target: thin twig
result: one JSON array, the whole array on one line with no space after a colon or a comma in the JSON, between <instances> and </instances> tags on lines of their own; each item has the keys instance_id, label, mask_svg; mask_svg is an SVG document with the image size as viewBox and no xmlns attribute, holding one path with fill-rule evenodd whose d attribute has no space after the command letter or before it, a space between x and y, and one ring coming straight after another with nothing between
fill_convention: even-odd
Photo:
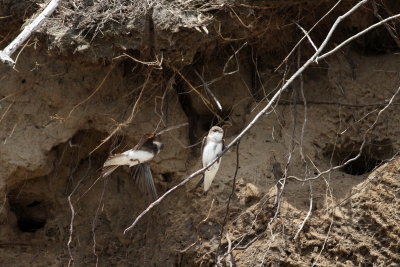
<instances>
[{"instance_id":1,"label":"thin twig","mask_svg":"<svg viewBox=\"0 0 400 267\"><path fill-rule=\"evenodd\" d=\"M235 192L236 184L236 180L239 168L239 147L240 141L238 141L236 149L236 166L233 179L232 186L231 194L230 195L227 203L226 210L223 222L221 226L220 234L219 245L217 249L217 254L216 252L217 259L218 261L219 256L218 254L221 246L223 233L224 231L225 225L226 225L229 213L230 205L232 198Z\"/></svg>"},{"instance_id":2,"label":"thin twig","mask_svg":"<svg viewBox=\"0 0 400 267\"><path fill-rule=\"evenodd\" d=\"M317 51L317 47L316 46L309 35L309 33L295 21L293 19L292 21L305 35L314 49L316 51Z\"/></svg>"},{"instance_id":3,"label":"thin twig","mask_svg":"<svg viewBox=\"0 0 400 267\"><path fill-rule=\"evenodd\" d=\"M198 70L194 70L195 74L198 76L201 81L202 81L203 85L204 88L211 97L217 106L220 111L222 111L222 107L220 103L216 97L210 89L206 83L203 78L197 71Z\"/></svg>"},{"instance_id":4,"label":"thin twig","mask_svg":"<svg viewBox=\"0 0 400 267\"><path fill-rule=\"evenodd\" d=\"M176 125L168 127L156 133L155 136L159 136L165 133L166 132L180 128L188 125L188 122L184 122L186 123L183 123Z\"/></svg>"},{"instance_id":5,"label":"thin twig","mask_svg":"<svg viewBox=\"0 0 400 267\"><path fill-rule=\"evenodd\" d=\"M311 214L313 206L313 199L312 182L310 181L309 180L310 197L310 201L309 210L306 216L300 226L293 239L296 240L298 237L304 226Z\"/></svg>"},{"instance_id":6,"label":"thin twig","mask_svg":"<svg viewBox=\"0 0 400 267\"><path fill-rule=\"evenodd\" d=\"M383 106L387 104L387 101L383 102L372 103L358 104L337 102L329 101L312 101L311 100L307 101L308 104L321 105L331 105L349 107L355 107L353 108L364 107ZM293 103L293 101L284 100L280 100L277 104L278 105L304 105L304 101L301 102L297 101ZM400 105L400 103L395 102L391 104L394 105Z\"/></svg>"},{"instance_id":7,"label":"thin twig","mask_svg":"<svg viewBox=\"0 0 400 267\"><path fill-rule=\"evenodd\" d=\"M67 243L67 247L69 255L68 267L73 266L74 266L74 259L71 248L73 233L74 229L73 227L75 216L75 209L72 202L72 197L79 187L82 182L87 176L89 173L90 168L91 170L91 162L90 157L88 158L89 162L86 174L81 177L83 178L80 179L75 187L72 191L67 197L71 212L70 226L69 229L69 238Z\"/></svg>"}]
</instances>

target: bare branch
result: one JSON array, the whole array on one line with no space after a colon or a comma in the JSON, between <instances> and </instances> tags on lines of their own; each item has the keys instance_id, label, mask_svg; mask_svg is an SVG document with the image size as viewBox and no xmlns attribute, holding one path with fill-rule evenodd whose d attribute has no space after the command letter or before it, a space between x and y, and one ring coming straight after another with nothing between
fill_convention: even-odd
<instances>
[{"instance_id":1,"label":"bare branch","mask_svg":"<svg viewBox=\"0 0 400 267\"><path fill-rule=\"evenodd\" d=\"M360 32L352 36L341 43L333 49L320 56L316 58L316 62L329 56L333 54L341 48L355 39L366 33L375 28L381 25L386 23L388 21L398 18L400 18L400 14L398 14L393 16L392 16L380 21L381 22L376 23L372 25Z\"/></svg>"},{"instance_id":2,"label":"bare branch","mask_svg":"<svg viewBox=\"0 0 400 267\"><path fill-rule=\"evenodd\" d=\"M236 184L236 180L239 168L239 148L240 140L237 144L236 151L236 166L232 184L232 189L227 203L226 210L223 222L221 226L220 235L219 245L217 249L217 262L219 262L220 261L218 253L221 246L224 229L227 222L231 200L235 192ZM228 251L230 250L229 248Z\"/></svg>"},{"instance_id":3,"label":"bare branch","mask_svg":"<svg viewBox=\"0 0 400 267\"><path fill-rule=\"evenodd\" d=\"M52 0L43 11L27 26L24 29L7 47L0 52L0 61L10 66L15 66L15 61L10 56L29 38L31 34L39 28L44 22L54 11L57 7L60 1L61 0Z\"/></svg>"}]
</instances>

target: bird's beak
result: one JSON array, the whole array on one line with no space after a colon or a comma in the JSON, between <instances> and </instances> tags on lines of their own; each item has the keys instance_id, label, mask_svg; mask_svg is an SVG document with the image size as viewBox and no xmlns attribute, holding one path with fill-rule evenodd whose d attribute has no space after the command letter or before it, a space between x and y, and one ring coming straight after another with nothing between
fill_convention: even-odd
<instances>
[{"instance_id":1,"label":"bird's beak","mask_svg":"<svg viewBox=\"0 0 400 267\"><path fill-rule=\"evenodd\" d=\"M160 150L164 149L164 144L161 144L160 146Z\"/></svg>"}]
</instances>

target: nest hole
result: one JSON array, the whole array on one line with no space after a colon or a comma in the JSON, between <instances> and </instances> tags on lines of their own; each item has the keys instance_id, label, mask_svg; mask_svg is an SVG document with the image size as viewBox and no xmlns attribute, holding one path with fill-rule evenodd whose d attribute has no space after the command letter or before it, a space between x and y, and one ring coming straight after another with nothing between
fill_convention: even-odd
<instances>
[{"instance_id":1,"label":"nest hole","mask_svg":"<svg viewBox=\"0 0 400 267\"><path fill-rule=\"evenodd\" d=\"M41 229L46 225L47 219L47 205L43 201L32 199L32 196L18 196L14 197L14 195L10 193L9 197L10 203L10 210L16 215L17 221L17 228L22 232L33 233Z\"/></svg>"},{"instance_id":2,"label":"nest hole","mask_svg":"<svg viewBox=\"0 0 400 267\"><path fill-rule=\"evenodd\" d=\"M161 174L163 178L164 181L168 183L172 182L173 180L174 173L168 172L167 173L163 173Z\"/></svg>"},{"instance_id":3,"label":"nest hole","mask_svg":"<svg viewBox=\"0 0 400 267\"><path fill-rule=\"evenodd\" d=\"M393 156L393 148L391 140L386 139L386 140L370 142L369 144L365 145L362 151L360 152L361 143L357 143L359 142L339 146L334 149L328 149L325 155L330 158L333 156L334 163L337 165L341 165L360 154L360 155L358 158L350 162L344 166L340 170L345 173L356 176L366 174L371 172L379 166L386 160Z\"/></svg>"},{"instance_id":4,"label":"nest hole","mask_svg":"<svg viewBox=\"0 0 400 267\"><path fill-rule=\"evenodd\" d=\"M18 227L21 232L28 232L33 233L40 229L41 229L45 226L46 222L47 221L33 219L31 218L28 218L24 219L19 219L17 223Z\"/></svg>"},{"instance_id":5,"label":"nest hole","mask_svg":"<svg viewBox=\"0 0 400 267\"><path fill-rule=\"evenodd\" d=\"M374 158L370 155L362 153L360 157L353 161L349 163L341 169L344 172L351 175L362 175L366 173L368 173L372 171L382 163L382 160L379 160ZM348 158L353 158L357 156L357 154L355 154L351 156Z\"/></svg>"}]
</instances>

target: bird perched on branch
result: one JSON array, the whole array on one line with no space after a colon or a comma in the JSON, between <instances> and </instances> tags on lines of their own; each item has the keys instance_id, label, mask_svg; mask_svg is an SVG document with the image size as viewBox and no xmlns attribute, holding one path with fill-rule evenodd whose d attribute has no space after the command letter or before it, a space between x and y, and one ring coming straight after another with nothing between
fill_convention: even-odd
<instances>
[{"instance_id":1,"label":"bird perched on branch","mask_svg":"<svg viewBox=\"0 0 400 267\"><path fill-rule=\"evenodd\" d=\"M213 126L209 131L208 135L203 139L202 150L202 164L204 168L210 163L216 158L217 158L224 148L224 143L223 136L224 132L222 128L217 126ZM219 158L216 162L205 170L204 175L204 190L206 193L209 189L213 180L214 179L219 168L220 163L222 158Z\"/></svg>"},{"instance_id":2,"label":"bird perched on branch","mask_svg":"<svg viewBox=\"0 0 400 267\"><path fill-rule=\"evenodd\" d=\"M156 135L146 135L141 142L140 142L132 149L126 151L122 153L109 156L105 162L103 166L102 176L104 177L108 176L120 166L126 165L130 167L134 167L133 172L136 183L144 182L147 189L152 195L154 200L158 198L150 168L147 163L153 159L163 148L163 144L155 140Z\"/></svg>"}]
</instances>

